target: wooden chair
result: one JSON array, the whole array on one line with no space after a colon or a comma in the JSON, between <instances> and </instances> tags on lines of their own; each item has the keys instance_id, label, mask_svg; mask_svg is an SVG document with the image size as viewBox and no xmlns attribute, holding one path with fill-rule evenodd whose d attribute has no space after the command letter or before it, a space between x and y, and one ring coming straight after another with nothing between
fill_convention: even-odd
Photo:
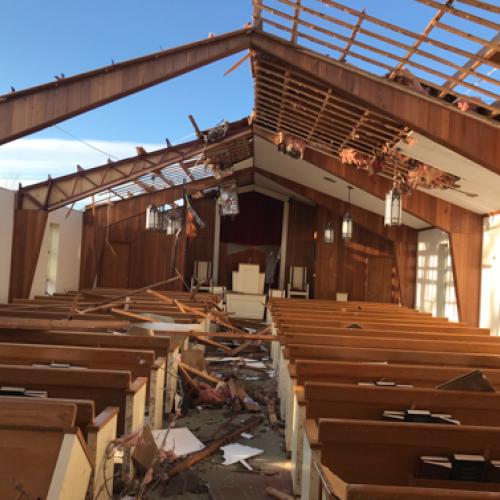
<instances>
[{"instance_id":1,"label":"wooden chair","mask_svg":"<svg viewBox=\"0 0 500 500\"><path fill-rule=\"evenodd\" d=\"M191 279L191 291L196 287L198 283L201 283L197 290L211 292L213 284L212 273L212 263L208 261L200 261L196 260L194 263L194 267L193 276Z\"/></svg>"},{"instance_id":2,"label":"wooden chair","mask_svg":"<svg viewBox=\"0 0 500 500\"><path fill-rule=\"evenodd\" d=\"M307 277L307 267L301 266L290 266L289 273L289 281L287 287L287 298L298 297L304 297L309 300L309 285Z\"/></svg>"}]
</instances>

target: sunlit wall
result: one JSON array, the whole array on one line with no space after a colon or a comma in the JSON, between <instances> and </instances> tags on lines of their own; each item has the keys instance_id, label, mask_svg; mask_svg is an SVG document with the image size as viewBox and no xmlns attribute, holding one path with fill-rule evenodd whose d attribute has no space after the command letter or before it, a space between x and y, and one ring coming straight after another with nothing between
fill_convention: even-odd
<instances>
[{"instance_id":1,"label":"sunlit wall","mask_svg":"<svg viewBox=\"0 0 500 500\"><path fill-rule=\"evenodd\" d=\"M484 218L483 227L482 273L481 278L481 296L480 319L480 326L490 328L492 335L500 335L500 214Z\"/></svg>"},{"instance_id":2,"label":"sunlit wall","mask_svg":"<svg viewBox=\"0 0 500 500\"><path fill-rule=\"evenodd\" d=\"M416 304L418 310L429 312L436 316L443 316L452 321L458 321L458 314L454 284L451 257L449 245L449 239L447 233L438 229L432 229L419 232L417 254Z\"/></svg>"}]
</instances>

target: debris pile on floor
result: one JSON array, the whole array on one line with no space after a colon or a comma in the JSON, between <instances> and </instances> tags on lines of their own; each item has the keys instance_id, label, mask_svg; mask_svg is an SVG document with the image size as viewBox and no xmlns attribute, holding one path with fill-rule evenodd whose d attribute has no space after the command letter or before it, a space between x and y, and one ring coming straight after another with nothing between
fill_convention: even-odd
<instances>
[{"instance_id":1,"label":"debris pile on floor","mask_svg":"<svg viewBox=\"0 0 500 500\"><path fill-rule=\"evenodd\" d=\"M141 433L119 443L118 447L133 449L132 454L134 468L131 480L115 481L117 498L144 499L168 498L224 500L237 497L231 495L239 490L238 498L276 498L271 492L282 492L284 499L291 490L289 475L289 462L284 451L283 428L277 414L275 375L270 357L270 342L262 341L270 334L268 325L244 323L237 325L214 307L209 313L202 313L177 301L178 309L207 317L217 330L208 335L198 334L189 337L189 348L184 348L176 360L178 368L176 407L164 429L152 431L146 426Z\"/></svg>"}]
</instances>

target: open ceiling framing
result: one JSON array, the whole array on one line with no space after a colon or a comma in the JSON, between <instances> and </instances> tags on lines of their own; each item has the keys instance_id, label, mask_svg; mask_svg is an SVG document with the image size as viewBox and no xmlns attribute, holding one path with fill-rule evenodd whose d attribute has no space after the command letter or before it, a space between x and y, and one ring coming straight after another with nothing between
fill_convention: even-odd
<instances>
[{"instance_id":1,"label":"open ceiling framing","mask_svg":"<svg viewBox=\"0 0 500 500\"><path fill-rule=\"evenodd\" d=\"M440 2L433 0L414 0L435 9L434 14L421 34L352 8L347 1L340 2L332 0L254 0L255 25L294 43L327 55L348 65L360 67L377 75L393 79L406 67L418 72L418 78L426 93L454 103L460 96L479 107L477 112L499 121L500 108L497 103L500 80L494 76L500 68L500 53L498 45L500 25L491 18L499 19L500 7L484 1L462 0L447 0ZM444 41L439 31L456 36L457 44ZM459 5L471 6L483 15L477 15ZM468 48L473 41L477 50L471 51L460 47L460 42ZM466 19L468 24L468 31L464 30L460 21ZM477 31L491 33L490 37L478 36Z\"/></svg>"},{"instance_id":2,"label":"open ceiling framing","mask_svg":"<svg viewBox=\"0 0 500 500\"><path fill-rule=\"evenodd\" d=\"M496 151L500 151L500 108L497 101L500 69L498 24L492 20L500 16L500 8L488 2L476 0L414 0L435 10L421 35L351 8L346 0L254 0L254 27L222 35L0 97L0 144L76 115L246 49L250 49L255 93L255 125L272 133L287 132L304 140L308 147L336 159L344 147L369 155L394 148L414 130L429 134L429 138L477 162L496 174L500 173ZM244 121L232 123L226 138L218 143L208 144L202 139L152 152L139 149L136 156L72 174L20 189L18 207L51 210L91 197L95 200L118 200L165 190L211 178L218 167L226 168L253 156L253 129ZM406 66L416 71L421 92L403 85L396 78ZM438 35L440 30L467 41L466 49L444 42ZM396 170L406 168L404 164L385 165L382 177L393 178ZM460 96L476 106L465 112L453 105ZM470 140L454 137L457 130L470 130ZM457 18L482 29L465 31ZM421 110L425 118L412 116L409 108ZM467 12L467 8L480 9L484 17ZM438 118L447 125L436 129ZM106 95L91 90L105 89ZM485 154L487 143L494 145ZM471 41L478 48L470 51ZM493 34L489 37L483 36L486 30ZM480 98L468 95L473 90Z\"/></svg>"}]
</instances>

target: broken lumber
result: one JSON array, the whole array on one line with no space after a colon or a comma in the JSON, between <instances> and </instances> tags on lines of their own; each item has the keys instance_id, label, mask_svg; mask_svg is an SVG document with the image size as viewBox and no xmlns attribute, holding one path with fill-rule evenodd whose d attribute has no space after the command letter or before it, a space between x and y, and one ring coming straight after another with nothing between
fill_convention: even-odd
<instances>
[{"instance_id":1,"label":"broken lumber","mask_svg":"<svg viewBox=\"0 0 500 500\"><path fill-rule=\"evenodd\" d=\"M215 383L216 384L220 382L222 381L220 379L209 374L201 371L197 369L182 362L179 362L179 367L211 383Z\"/></svg>"},{"instance_id":2,"label":"broken lumber","mask_svg":"<svg viewBox=\"0 0 500 500\"><path fill-rule=\"evenodd\" d=\"M222 446L238 438L242 433L250 430L261 423L263 417L259 416L252 417L243 423L240 427L235 430L230 432L223 437L215 441L209 446L199 452L195 453L173 467L167 474L168 478L171 478L188 469L195 464L213 454Z\"/></svg>"},{"instance_id":3,"label":"broken lumber","mask_svg":"<svg viewBox=\"0 0 500 500\"><path fill-rule=\"evenodd\" d=\"M187 383L189 385L198 392L200 392L200 388L196 382L187 371L186 369L179 365L179 369L181 370L182 377L183 376Z\"/></svg>"},{"instance_id":4,"label":"broken lumber","mask_svg":"<svg viewBox=\"0 0 500 500\"><path fill-rule=\"evenodd\" d=\"M143 316L132 312L123 310L121 309L111 308L111 313L112 313L116 315L125 317L129 318L133 320L144 322L154 322L153 318L147 316Z\"/></svg>"},{"instance_id":5,"label":"broken lumber","mask_svg":"<svg viewBox=\"0 0 500 500\"><path fill-rule=\"evenodd\" d=\"M229 356L234 356L238 355L241 351L245 350L247 347L251 345L251 341L249 340L247 340L234 349L229 353L231 355Z\"/></svg>"},{"instance_id":6,"label":"broken lumber","mask_svg":"<svg viewBox=\"0 0 500 500\"><path fill-rule=\"evenodd\" d=\"M196 337L196 341L203 344L217 348L223 350L225 353L229 353L233 350L231 348L225 345L203 337Z\"/></svg>"}]
</instances>

